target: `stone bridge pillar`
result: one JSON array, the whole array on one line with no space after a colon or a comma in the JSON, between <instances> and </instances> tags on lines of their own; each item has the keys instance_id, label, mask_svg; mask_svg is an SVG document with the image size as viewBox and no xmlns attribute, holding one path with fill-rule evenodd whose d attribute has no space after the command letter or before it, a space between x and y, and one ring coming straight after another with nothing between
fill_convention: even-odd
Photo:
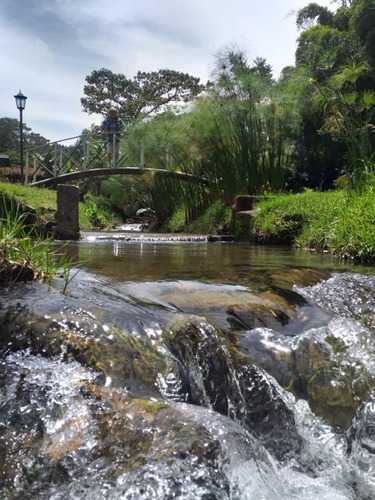
<instances>
[{"instance_id":1,"label":"stone bridge pillar","mask_svg":"<svg viewBox=\"0 0 375 500\"><path fill-rule=\"evenodd\" d=\"M56 238L64 240L77 240L80 238L79 217L79 190L76 186L60 184L57 187L57 215Z\"/></svg>"},{"instance_id":2,"label":"stone bridge pillar","mask_svg":"<svg viewBox=\"0 0 375 500\"><path fill-rule=\"evenodd\" d=\"M252 241L252 228L254 216L255 213L253 209L254 196L248 195L238 195L235 199L232 208L232 215L233 235L235 240L246 241Z\"/></svg>"}]
</instances>

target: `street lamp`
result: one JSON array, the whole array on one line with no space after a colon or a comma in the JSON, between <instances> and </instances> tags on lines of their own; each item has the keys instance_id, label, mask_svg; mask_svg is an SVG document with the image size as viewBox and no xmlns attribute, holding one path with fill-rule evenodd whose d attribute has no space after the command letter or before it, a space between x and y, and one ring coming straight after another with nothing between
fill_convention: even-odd
<instances>
[{"instance_id":1,"label":"street lamp","mask_svg":"<svg viewBox=\"0 0 375 500\"><path fill-rule=\"evenodd\" d=\"M20 112L20 146L21 168L21 183L23 183L24 177L23 151L23 126L22 113L25 108L26 102L27 97L22 94L20 89L18 94L14 96L16 103L17 108Z\"/></svg>"}]
</instances>

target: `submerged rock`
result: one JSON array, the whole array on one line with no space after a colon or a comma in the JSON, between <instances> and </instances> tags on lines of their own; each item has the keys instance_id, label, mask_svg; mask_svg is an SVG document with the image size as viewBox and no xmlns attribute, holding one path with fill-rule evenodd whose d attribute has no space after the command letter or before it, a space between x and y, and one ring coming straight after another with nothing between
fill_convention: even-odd
<instances>
[{"instance_id":1,"label":"submerged rock","mask_svg":"<svg viewBox=\"0 0 375 500\"><path fill-rule=\"evenodd\" d=\"M263 326L279 328L290 321L294 305L292 301L287 301L280 295L269 290L261 294L254 294L249 289L239 286L203 284L199 283L187 282L182 284L173 284L168 287L164 287L164 291L160 295L164 301L179 310L189 314L201 315L212 321L225 331L232 330L248 329Z\"/></svg>"},{"instance_id":2,"label":"submerged rock","mask_svg":"<svg viewBox=\"0 0 375 500\"><path fill-rule=\"evenodd\" d=\"M293 397L287 397L282 388L268 375L254 366L243 366L238 370L237 374L244 402L243 413L241 421L246 428L250 430L270 452L280 460L284 460L293 455L299 454L302 446L302 439L297 429L293 408Z\"/></svg>"},{"instance_id":3,"label":"submerged rock","mask_svg":"<svg viewBox=\"0 0 375 500\"><path fill-rule=\"evenodd\" d=\"M333 321L329 327L312 330L301 335L294 340L292 344L295 356L296 371L299 378L299 394L307 399L313 411L317 414L325 418L332 423L346 429L350 426L358 405L370 396L374 382L374 377L358 359L352 358L343 339L338 336L332 336L337 324Z\"/></svg>"},{"instance_id":4,"label":"submerged rock","mask_svg":"<svg viewBox=\"0 0 375 500\"><path fill-rule=\"evenodd\" d=\"M141 399L130 392L98 385L94 372L82 369L76 362L66 363L54 359L50 360L32 355L10 354L0 365L1 401L0 489L4 499L19 498L90 498L97 500L120 498L128 499L171 498L207 498L240 500L245 489L251 486L251 492L275 500L282 488L272 460L262 445L236 423L207 409L146 398ZM252 464L251 475L245 479L236 475L244 463Z\"/></svg>"},{"instance_id":5,"label":"submerged rock","mask_svg":"<svg viewBox=\"0 0 375 500\"><path fill-rule=\"evenodd\" d=\"M375 497L375 397L373 394L369 399L360 405L357 410L351 426L347 433L348 441L348 448L347 450L351 467L349 471L349 476L356 492L357 498L369 499Z\"/></svg>"},{"instance_id":6,"label":"submerged rock","mask_svg":"<svg viewBox=\"0 0 375 500\"><path fill-rule=\"evenodd\" d=\"M293 411L283 389L268 375L251 364L251 360L241 355L234 349L221 331L200 317L190 317L182 316L179 321L169 325L163 336L167 347L179 365L185 401L209 408L238 421L263 443L279 459L284 459L288 456L299 451L302 441L296 429Z\"/></svg>"},{"instance_id":7,"label":"submerged rock","mask_svg":"<svg viewBox=\"0 0 375 500\"><path fill-rule=\"evenodd\" d=\"M76 315L69 316L67 311L62 318L59 313L54 316L40 316L30 313L26 308L16 305L10 307L5 314L0 315L0 328L2 332L0 339L0 347L6 352L23 350L27 349L31 353L49 357L59 356L63 361L76 360L84 366L93 368L101 374L103 380L112 385L151 392L156 392L155 385L156 378L158 373L166 373L168 369L168 359L158 352L157 345L146 337L140 337L130 333L126 333L114 327L100 325L90 314L80 314L79 322Z\"/></svg>"},{"instance_id":8,"label":"submerged rock","mask_svg":"<svg viewBox=\"0 0 375 500\"><path fill-rule=\"evenodd\" d=\"M360 405L357 410L351 426L347 433L348 437L348 454L353 455L357 454L361 450L366 451L374 457L374 466L375 464L375 394L371 398Z\"/></svg>"}]
</instances>

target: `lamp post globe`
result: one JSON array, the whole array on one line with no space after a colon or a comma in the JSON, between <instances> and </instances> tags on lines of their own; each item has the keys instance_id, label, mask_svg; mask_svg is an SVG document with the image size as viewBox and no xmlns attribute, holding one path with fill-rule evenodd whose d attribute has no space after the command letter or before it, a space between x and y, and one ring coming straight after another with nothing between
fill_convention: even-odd
<instances>
[{"instance_id":1,"label":"lamp post globe","mask_svg":"<svg viewBox=\"0 0 375 500\"><path fill-rule=\"evenodd\" d=\"M16 101L16 106L20 113L20 146L21 178L21 183L23 183L24 179L24 173L23 152L23 118L22 114L24 109L25 109L26 101L27 97L26 96L22 94L21 89L18 94L14 96L14 97Z\"/></svg>"}]
</instances>

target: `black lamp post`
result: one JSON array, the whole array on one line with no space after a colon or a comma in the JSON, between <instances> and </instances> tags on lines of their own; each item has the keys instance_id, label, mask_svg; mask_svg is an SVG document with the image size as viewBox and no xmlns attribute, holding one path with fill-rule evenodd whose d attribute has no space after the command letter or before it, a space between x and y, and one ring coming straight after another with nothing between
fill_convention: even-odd
<instances>
[{"instance_id":1,"label":"black lamp post","mask_svg":"<svg viewBox=\"0 0 375 500\"><path fill-rule=\"evenodd\" d=\"M24 173L23 152L23 126L22 113L25 108L26 102L27 97L22 94L20 89L20 91L18 94L14 96L16 103L17 108L20 112L20 146L21 168L21 183L23 183L24 179Z\"/></svg>"}]
</instances>

